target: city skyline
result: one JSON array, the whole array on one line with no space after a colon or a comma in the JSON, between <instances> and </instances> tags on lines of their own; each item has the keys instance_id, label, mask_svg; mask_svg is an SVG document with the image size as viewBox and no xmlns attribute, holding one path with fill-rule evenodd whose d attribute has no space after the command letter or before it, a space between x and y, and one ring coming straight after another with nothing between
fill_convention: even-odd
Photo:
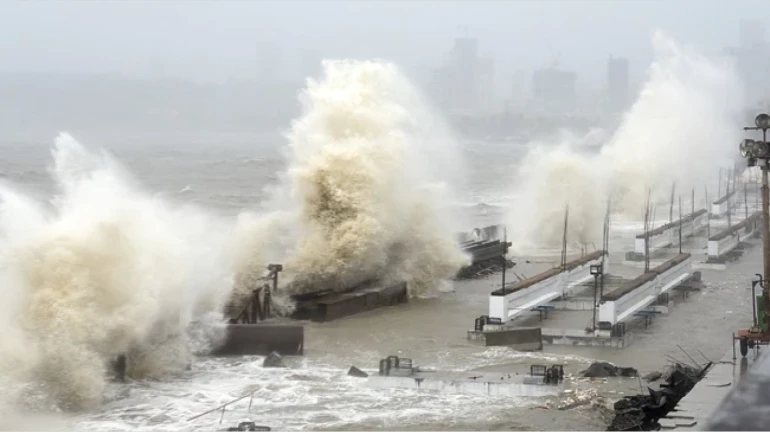
<instances>
[{"instance_id":1,"label":"city skyline","mask_svg":"<svg viewBox=\"0 0 770 432\"><path fill-rule=\"evenodd\" d=\"M444 59L450 41L461 36L480 40L479 55L495 59L496 77L526 75L555 62L578 74L577 87L598 87L604 82L606 57L613 55L629 58L631 80L636 82L652 59L650 36L658 28L683 44L693 45L705 53L719 53L724 47L739 45L739 21L770 10L770 3L751 0L736 2L724 9L724 2L683 0L675 2L656 1L630 2L581 1L513 2L299 2L79 2L54 3L6 2L0 5L0 54L4 59L0 72L27 71L113 73L136 77L172 77L199 82L255 79L268 67L258 64L260 57L293 80L313 73L304 57L392 60L419 80L425 80Z\"/></svg>"}]
</instances>

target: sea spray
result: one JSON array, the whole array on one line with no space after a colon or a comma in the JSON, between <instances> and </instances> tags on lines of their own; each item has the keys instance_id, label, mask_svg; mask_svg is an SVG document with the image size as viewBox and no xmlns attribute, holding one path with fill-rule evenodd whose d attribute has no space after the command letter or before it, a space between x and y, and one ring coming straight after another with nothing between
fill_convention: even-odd
<instances>
[{"instance_id":1,"label":"sea spray","mask_svg":"<svg viewBox=\"0 0 770 432\"><path fill-rule=\"evenodd\" d=\"M40 382L58 406L73 408L90 407L100 402L105 386L108 362L124 352L129 354L134 376L154 376L179 369L185 365L194 346L191 340L202 332L187 332L193 323L217 327L221 322L221 311L230 288L228 244L231 238L225 225L192 207L175 207L141 191L108 155L89 152L69 135L63 134L56 139L51 174L60 192L52 201L49 211L7 188L0 189L0 279L4 302L2 323L3 341L0 346L0 379L19 382Z\"/></svg>"},{"instance_id":2,"label":"sea spray","mask_svg":"<svg viewBox=\"0 0 770 432\"><path fill-rule=\"evenodd\" d=\"M288 134L288 167L272 201L282 203L280 222L273 213L263 217L273 218L269 231L251 230L260 240L250 240L260 245L270 244L274 249L281 249L291 292L349 288L368 281L407 280L411 295L421 294L435 287L439 281L451 275L468 260L453 239L457 227L449 206L452 189L462 177L456 145L447 130L425 105L416 91L393 64L370 61L326 61L321 81L309 80L301 98L304 114L293 123ZM256 271L259 260L247 259L242 273ZM244 217L243 222L253 227L261 225L254 217ZM256 257L266 252L256 246L253 251Z\"/></svg>"},{"instance_id":3,"label":"sea spray","mask_svg":"<svg viewBox=\"0 0 770 432\"><path fill-rule=\"evenodd\" d=\"M720 167L729 165L742 133L739 114L742 105L741 88L727 60L707 58L691 49L679 46L657 31L652 40L656 58L647 71L647 79L636 101L625 115L618 128L604 144L599 154L576 150L582 146L569 143L548 147L536 145L523 164L517 186L519 196L525 197L508 218L518 247L533 246L558 247L561 241L565 204L570 206L568 242L572 245L600 244L602 219L608 196L613 200L612 209L620 218L640 220L647 193L651 191L653 203L668 206L672 184L686 195L695 187L699 189L715 175Z\"/></svg>"}]
</instances>

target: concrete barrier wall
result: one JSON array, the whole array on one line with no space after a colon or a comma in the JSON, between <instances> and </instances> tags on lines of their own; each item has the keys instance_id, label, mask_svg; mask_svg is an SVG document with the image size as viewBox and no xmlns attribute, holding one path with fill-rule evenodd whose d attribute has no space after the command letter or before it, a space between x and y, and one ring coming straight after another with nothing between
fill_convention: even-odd
<instances>
[{"instance_id":1,"label":"concrete barrier wall","mask_svg":"<svg viewBox=\"0 0 770 432\"><path fill-rule=\"evenodd\" d=\"M682 283L690 277L692 273L692 257L688 254L682 254L653 270L658 274L655 280L657 295L665 293ZM667 267L664 269L660 267L665 266Z\"/></svg>"},{"instance_id":2,"label":"concrete barrier wall","mask_svg":"<svg viewBox=\"0 0 770 432\"><path fill-rule=\"evenodd\" d=\"M655 279L656 275L653 273L646 273L635 279L624 284L618 289L607 295L603 296L600 304L598 313L599 317L599 322L606 322L613 325L624 320L637 311L653 302L657 296L655 293Z\"/></svg>"},{"instance_id":3,"label":"concrete barrier wall","mask_svg":"<svg viewBox=\"0 0 770 432\"><path fill-rule=\"evenodd\" d=\"M298 302L292 318L300 320L309 320L319 322L324 322L383 307L404 303L408 301L408 294L406 281L387 286L379 286L358 289L350 292L328 294L312 299Z\"/></svg>"},{"instance_id":4,"label":"concrete barrier wall","mask_svg":"<svg viewBox=\"0 0 770 432\"><path fill-rule=\"evenodd\" d=\"M542 350L542 329L538 327L525 327L494 331L488 331L484 333L485 342L486 346L509 346L519 351L537 351Z\"/></svg>"},{"instance_id":5,"label":"concrete barrier wall","mask_svg":"<svg viewBox=\"0 0 770 432\"><path fill-rule=\"evenodd\" d=\"M651 252L678 243L679 239L679 231L681 226L683 240L695 234L708 225L708 213L705 209L701 209L678 220L663 225L649 232L649 248ZM644 255L645 251L645 234L640 234L635 237L634 248L634 252L638 254Z\"/></svg>"},{"instance_id":6,"label":"concrete barrier wall","mask_svg":"<svg viewBox=\"0 0 770 432\"><path fill-rule=\"evenodd\" d=\"M739 242L752 236L756 233L762 219L761 213L757 212L740 222L716 234L709 238L707 246L707 252L709 260L714 260L719 259L737 247Z\"/></svg>"},{"instance_id":7,"label":"concrete barrier wall","mask_svg":"<svg viewBox=\"0 0 770 432\"><path fill-rule=\"evenodd\" d=\"M739 237L737 233L733 233L717 240L708 240L707 249L708 259L719 259L737 247L739 243Z\"/></svg>"},{"instance_id":8,"label":"concrete barrier wall","mask_svg":"<svg viewBox=\"0 0 770 432\"><path fill-rule=\"evenodd\" d=\"M672 243L672 237L669 229L654 236L649 236L649 247L650 251L652 251L670 246ZM635 239L634 248L634 252L644 255L645 253L645 241L644 236L640 237L637 236Z\"/></svg>"},{"instance_id":9,"label":"concrete barrier wall","mask_svg":"<svg viewBox=\"0 0 770 432\"><path fill-rule=\"evenodd\" d=\"M659 295L668 292L674 287L682 283L692 275L692 258L690 254L681 254L676 257L624 284L616 290L603 296L599 308L599 322L608 323L614 325L627 319L632 315L655 301Z\"/></svg>"},{"instance_id":10,"label":"concrete barrier wall","mask_svg":"<svg viewBox=\"0 0 770 432\"><path fill-rule=\"evenodd\" d=\"M713 202L711 206L711 214L715 216L720 217L726 215L728 210L728 198L733 197L736 191L731 191L731 192L721 197L716 201Z\"/></svg>"},{"instance_id":11,"label":"concrete barrier wall","mask_svg":"<svg viewBox=\"0 0 770 432\"><path fill-rule=\"evenodd\" d=\"M567 263L564 269L554 268L525 280L510 284L504 289L500 289L491 293L489 303L489 318L499 318L502 322L506 322L523 312L529 311L533 308L544 304L554 299L567 294L575 287L590 277L590 266L600 264L604 255L603 251L597 251ZM609 263L605 260L605 274L608 273Z\"/></svg>"},{"instance_id":12,"label":"concrete barrier wall","mask_svg":"<svg viewBox=\"0 0 770 432\"><path fill-rule=\"evenodd\" d=\"M266 355L274 351L282 355L302 355L304 350L304 326L300 325L268 324L261 323L257 324L228 324L226 338L222 345L211 351L211 355L216 356L245 355Z\"/></svg>"}]
</instances>

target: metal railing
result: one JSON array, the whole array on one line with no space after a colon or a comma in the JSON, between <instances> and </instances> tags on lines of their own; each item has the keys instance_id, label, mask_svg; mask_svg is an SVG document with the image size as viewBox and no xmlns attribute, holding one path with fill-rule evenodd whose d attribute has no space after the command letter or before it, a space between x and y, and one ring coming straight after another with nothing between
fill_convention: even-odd
<instances>
[{"instance_id":1,"label":"metal railing","mask_svg":"<svg viewBox=\"0 0 770 432\"><path fill-rule=\"evenodd\" d=\"M242 396L205 412L189 418L188 417L187 421L191 421L217 411L221 409L222 411L219 423L220 425L223 421L227 406L240 401L248 397L249 399L249 405L247 411L250 411L253 401L253 395L259 390L255 390L250 393Z\"/></svg>"}]
</instances>

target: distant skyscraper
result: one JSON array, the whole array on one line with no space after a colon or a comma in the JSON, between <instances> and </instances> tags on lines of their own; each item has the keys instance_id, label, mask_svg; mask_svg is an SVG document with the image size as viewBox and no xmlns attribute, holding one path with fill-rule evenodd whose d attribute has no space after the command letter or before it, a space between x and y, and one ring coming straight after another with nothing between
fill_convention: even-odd
<instances>
[{"instance_id":1,"label":"distant skyscraper","mask_svg":"<svg viewBox=\"0 0 770 432\"><path fill-rule=\"evenodd\" d=\"M770 70L770 45L765 40L762 22L752 21L741 21L740 28L739 46L727 49L726 53L734 58L736 71L741 80L745 90L745 94L749 103L765 102L770 98L770 80L767 79L767 75Z\"/></svg>"},{"instance_id":2,"label":"distant skyscraper","mask_svg":"<svg viewBox=\"0 0 770 432\"><path fill-rule=\"evenodd\" d=\"M452 92L455 96L453 105L453 109L461 111L471 110L475 109L478 103L479 90L478 40L470 38L457 38L451 53L452 64L451 65L454 84Z\"/></svg>"},{"instance_id":3,"label":"distant skyscraper","mask_svg":"<svg viewBox=\"0 0 770 432\"><path fill-rule=\"evenodd\" d=\"M629 78L629 63L627 59L611 56L608 62L607 75L607 83L608 101L609 109L613 112L620 112L626 109L629 102L629 89L630 85Z\"/></svg>"},{"instance_id":4,"label":"distant skyscraper","mask_svg":"<svg viewBox=\"0 0 770 432\"><path fill-rule=\"evenodd\" d=\"M533 95L536 103L539 107L550 111L563 113L573 111L576 106L576 93L575 86L577 76L575 72L562 70L552 67L548 68L536 70L533 75Z\"/></svg>"},{"instance_id":5,"label":"distant skyscraper","mask_svg":"<svg viewBox=\"0 0 770 432\"><path fill-rule=\"evenodd\" d=\"M450 53L447 63L434 71L432 79L433 92L437 102L450 112L454 114L467 114L476 113L490 103L487 97L492 91L494 79L494 60L490 58L480 58L478 51L479 44L477 39L464 37L455 39L454 45Z\"/></svg>"}]
</instances>

